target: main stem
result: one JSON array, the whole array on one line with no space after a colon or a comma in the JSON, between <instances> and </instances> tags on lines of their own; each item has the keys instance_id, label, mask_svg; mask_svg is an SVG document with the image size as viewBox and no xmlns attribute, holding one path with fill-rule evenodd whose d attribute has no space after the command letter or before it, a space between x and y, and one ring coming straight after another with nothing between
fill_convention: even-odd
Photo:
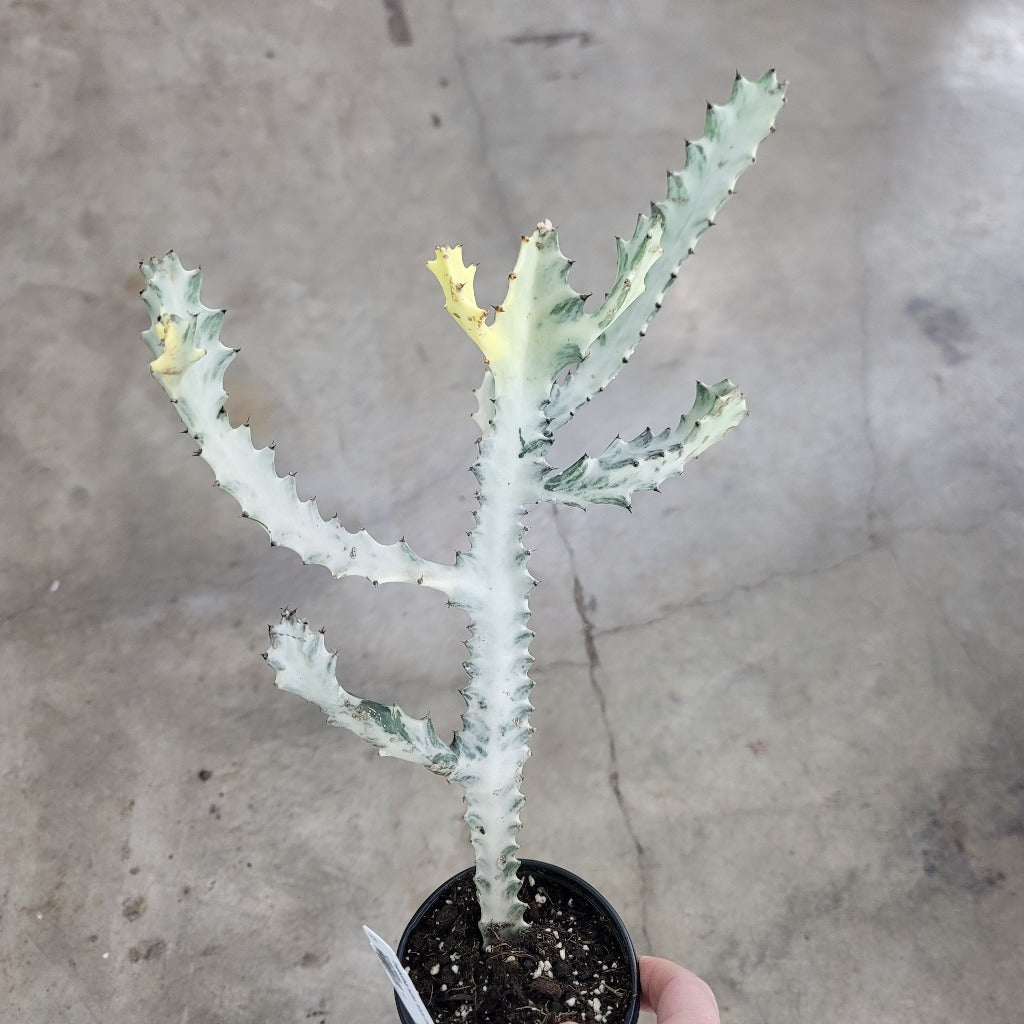
<instances>
[{"instance_id":1,"label":"main stem","mask_svg":"<svg viewBox=\"0 0 1024 1024\"><path fill-rule=\"evenodd\" d=\"M463 692L467 707L456 743L459 767L455 776L465 787L466 814L475 856L476 886L481 908L481 928L485 941L525 930L525 905L517 898L520 887L517 833L521 826L519 811L524 801L521 789L524 764L529 755L531 703L529 597L535 583L528 570L523 521L536 472L537 457L523 452L522 438L539 437L543 417L519 374L510 374L504 387L498 377L491 430L481 443L480 460L474 470L480 485L480 506L464 564L479 582L479 599L473 603L468 669L472 680Z\"/></svg>"}]
</instances>

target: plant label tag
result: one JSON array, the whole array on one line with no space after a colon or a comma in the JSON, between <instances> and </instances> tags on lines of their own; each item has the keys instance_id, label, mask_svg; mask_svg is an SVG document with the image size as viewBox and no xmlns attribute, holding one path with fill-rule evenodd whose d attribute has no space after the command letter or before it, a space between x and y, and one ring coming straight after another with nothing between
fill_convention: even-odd
<instances>
[{"instance_id":1,"label":"plant label tag","mask_svg":"<svg viewBox=\"0 0 1024 1024\"><path fill-rule=\"evenodd\" d=\"M363 930L382 964L387 972L396 993L412 1019L418 1024L433 1024L432 1019L401 963L394 952L384 940L365 925Z\"/></svg>"}]
</instances>

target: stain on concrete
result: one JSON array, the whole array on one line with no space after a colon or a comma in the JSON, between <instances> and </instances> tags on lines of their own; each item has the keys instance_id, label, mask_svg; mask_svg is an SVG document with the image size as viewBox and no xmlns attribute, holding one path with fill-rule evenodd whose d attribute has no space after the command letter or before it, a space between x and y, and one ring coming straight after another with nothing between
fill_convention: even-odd
<instances>
[{"instance_id":1,"label":"stain on concrete","mask_svg":"<svg viewBox=\"0 0 1024 1024\"><path fill-rule=\"evenodd\" d=\"M531 45L538 45L548 48L569 42L576 41L581 48L591 45L594 38L591 31L578 31L525 32L509 37L508 41L514 46Z\"/></svg>"},{"instance_id":2,"label":"stain on concrete","mask_svg":"<svg viewBox=\"0 0 1024 1024\"><path fill-rule=\"evenodd\" d=\"M129 962L133 963L146 962L161 958L167 950L167 943L161 938L152 938L144 941L130 948L127 955Z\"/></svg>"},{"instance_id":3,"label":"stain on concrete","mask_svg":"<svg viewBox=\"0 0 1024 1024\"><path fill-rule=\"evenodd\" d=\"M412 35L408 20L401 0L383 0L383 4L387 17L387 27L389 38L392 44L398 46L408 46L412 44Z\"/></svg>"},{"instance_id":4,"label":"stain on concrete","mask_svg":"<svg viewBox=\"0 0 1024 1024\"><path fill-rule=\"evenodd\" d=\"M84 509L89 505L91 498L89 490L81 485L76 485L70 491L68 497L68 503L71 508L75 510L80 510Z\"/></svg>"},{"instance_id":5,"label":"stain on concrete","mask_svg":"<svg viewBox=\"0 0 1024 1024\"><path fill-rule=\"evenodd\" d=\"M1001 729L1003 742L987 744L944 780L919 832L921 866L925 875L948 887L980 896L1013 880L1018 884L1024 877L1024 749L1019 741L1019 733Z\"/></svg>"},{"instance_id":6,"label":"stain on concrete","mask_svg":"<svg viewBox=\"0 0 1024 1024\"><path fill-rule=\"evenodd\" d=\"M122 914L127 920L132 921L138 920L146 912L147 906L147 902L144 896L140 895L136 895L125 899L122 903Z\"/></svg>"},{"instance_id":7,"label":"stain on concrete","mask_svg":"<svg viewBox=\"0 0 1024 1024\"><path fill-rule=\"evenodd\" d=\"M967 317L955 307L943 305L931 299L923 297L915 297L908 301L905 307L905 313L914 320L925 336L936 345L948 366L956 366L968 359L969 355L965 348L973 339L973 331Z\"/></svg>"}]
</instances>

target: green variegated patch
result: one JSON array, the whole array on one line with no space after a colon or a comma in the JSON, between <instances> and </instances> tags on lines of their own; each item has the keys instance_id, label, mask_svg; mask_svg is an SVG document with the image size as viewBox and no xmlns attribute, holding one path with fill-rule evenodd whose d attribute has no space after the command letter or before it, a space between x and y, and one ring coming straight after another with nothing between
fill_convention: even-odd
<instances>
[{"instance_id":1,"label":"green variegated patch","mask_svg":"<svg viewBox=\"0 0 1024 1024\"><path fill-rule=\"evenodd\" d=\"M656 436L648 429L628 443L616 437L598 458L583 456L567 469L550 475L543 483L544 499L582 507L588 504L613 504L629 508L635 491L656 489L666 480L681 473L688 462L697 457L742 421L746 414L746 405L741 392L727 379L711 387L698 383L695 404L674 429L667 428Z\"/></svg>"}]
</instances>

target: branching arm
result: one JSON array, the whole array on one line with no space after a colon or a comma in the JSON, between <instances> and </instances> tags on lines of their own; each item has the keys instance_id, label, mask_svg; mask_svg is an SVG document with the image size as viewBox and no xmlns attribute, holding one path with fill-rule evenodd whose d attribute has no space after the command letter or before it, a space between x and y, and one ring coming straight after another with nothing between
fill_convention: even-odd
<instances>
[{"instance_id":1,"label":"branching arm","mask_svg":"<svg viewBox=\"0 0 1024 1024\"><path fill-rule=\"evenodd\" d=\"M362 576L374 583L401 582L420 584L440 590L454 602L459 600L460 578L457 568L422 560L403 541L388 545L378 543L364 529L354 533L345 530L336 519L323 520L314 500L299 500L293 476L279 477L275 469L273 448L254 449L248 426L232 427L225 412L224 373L236 352L220 343L220 330L225 312L207 308L200 302L200 271L185 271L174 252L141 265L147 286L142 294L152 318L152 326L142 335L155 357L150 368L173 402L187 431L200 447L198 452L213 469L217 484L236 498L246 516L263 526L274 544L291 548L307 563L325 565L335 577Z\"/></svg>"},{"instance_id":2,"label":"branching arm","mask_svg":"<svg viewBox=\"0 0 1024 1024\"><path fill-rule=\"evenodd\" d=\"M451 747L439 739L430 718L418 719L408 715L397 705L385 705L351 695L339 683L336 676L336 656L326 650L322 633L315 633L292 612L286 611L279 624L270 628L271 643L265 658L277 674L276 683L280 689L296 694L320 707L331 724L345 728L378 748L381 755L395 757L419 764L442 776L448 776L456 766L457 758Z\"/></svg>"},{"instance_id":3,"label":"branching arm","mask_svg":"<svg viewBox=\"0 0 1024 1024\"><path fill-rule=\"evenodd\" d=\"M587 504L614 504L629 508L635 491L656 489L666 480L681 473L687 463L707 450L746 417L746 405L742 394L732 382L726 380L710 387L698 383L696 399L691 409L674 429L667 428L655 436L648 429L628 443L616 437L598 458L584 456L563 471L555 471L543 481L540 499L583 507Z\"/></svg>"},{"instance_id":4,"label":"branching arm","mask_svg":"<svg viewBox=\"0 0 1024 1024\"><path fill-rule=\"evenodd\" d=\"M724 105L708 105L704 137L687 145L685 168L669 175L666 199L651 206L650 214L640 216L631 240L619 243L619 270L649 251L651 234L656 231L660 246L657 260L646 274L643 291L603 331L598 338L581 353L583 357L562 386L553 389L546 413L552 432L567 423L577 409L608 385L628 360L663 301L664 295L704 232L713 224L718 210L733 193L740 176L754 161L759 144L771 132L784 100L785 86L772 70L754 82L737 75L730 100Z\"/></svg>"}]
</instances>

